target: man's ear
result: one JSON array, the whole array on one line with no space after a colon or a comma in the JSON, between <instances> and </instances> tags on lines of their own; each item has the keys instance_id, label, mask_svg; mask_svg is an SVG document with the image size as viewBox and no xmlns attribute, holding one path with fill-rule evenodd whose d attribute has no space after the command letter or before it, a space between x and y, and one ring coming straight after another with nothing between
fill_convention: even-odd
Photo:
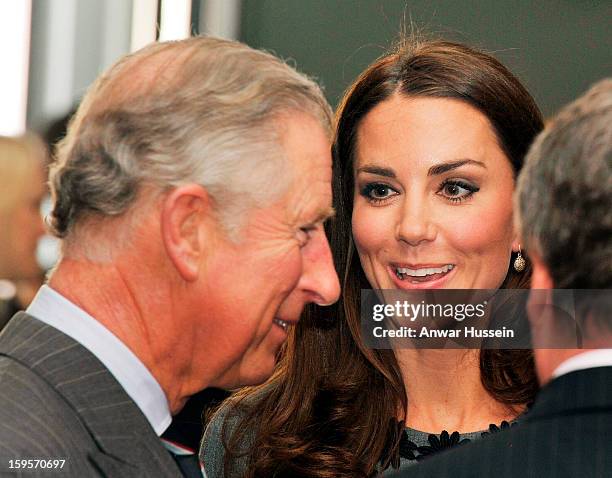
<instances>
[{"instance_id":1,"label":"man's ear","mask_svg":"<svg viewBox=\"0 0 612 478\"><path fill-rule=\"evenodd\" d=\"M162 239L169 258L183 279L187 281L195 281L198 277L199 271L207 240L212 240L207 235L207 226L213 217L211 200L205 189L201 186L196 184L188 184L174 189L162 200L161 225Z\"/></svg>"},{"instance_id":2,"label":"man's ear","mask_svg":"<svg viewBox=\"0 0 612 478\"><path fill-rule=\"evenodd\" d=\"M548 269L539 255L535 253L531 253L529 257L532 263L531 288L534 289L554 289L554 284L552 278Z\"/></svg>"}]
</instances>

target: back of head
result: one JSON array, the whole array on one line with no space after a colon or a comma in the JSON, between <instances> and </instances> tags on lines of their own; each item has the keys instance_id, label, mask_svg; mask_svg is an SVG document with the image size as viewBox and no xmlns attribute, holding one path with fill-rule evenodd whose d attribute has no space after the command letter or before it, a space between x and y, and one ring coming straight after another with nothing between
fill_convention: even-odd
<instances>
[{"instance_id":1,"label":"back of head","mask_svg":"<svg viewBox=\"0 0 612 478\"><path fill-rule=\"evenodd\" d=\"M556 288L591 289L604 289L612 287L612 79L605 79L594 86L584 95L564 108L547 127L534 143L529 152L525 167L518 183L516 198L520 219L521 234L530 249L537 253L547 267Z\"/></svg>"},{"instance_id":2,"label":"back of head","mask_svg":"<svg viewBox=\"0 0 612 478\"><path fill-rule=\"evenodd\" d=\"M252 49L240 43L213 38L197 37L181 41L155 44L122 59L99 78L86 95L58 148L57 157L51 172L51 187L54 200L51 224L56 235L65 239L69 246L92 223L123 215L143 192L158 193L182 184L195 183L202 185L211 197L219 217L229 233L236 230L245 209L264 204L283 192L280 188L286 184L280 176L290 170L284 163L277 117L292 111L303 112L317 119L326 130L330 131L330 109L317 85L272 55Z\"/></svg>"}]
</instances>

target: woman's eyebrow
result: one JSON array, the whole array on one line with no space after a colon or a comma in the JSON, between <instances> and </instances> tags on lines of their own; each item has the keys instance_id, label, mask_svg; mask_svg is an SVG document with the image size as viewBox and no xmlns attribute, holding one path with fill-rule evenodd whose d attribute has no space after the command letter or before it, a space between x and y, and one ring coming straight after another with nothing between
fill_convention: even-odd
<instances>
[{"instance_id":1,"label":"woman's eyebrow","mask_svg":"<svg viewBox=\"0 0 612 478\"><path fill-rule=\"evenodd\" d=\"M461 160L452 161L443 163L430 167L427 174L428 176L432 176L442 174L449 171L453 170L467 164L473 164L482 167L486 169L486 165L482 162L470 159L459 159Z\"/></svg>"},{"instance_id":2,"label":"woman's eyebrow","mask_svg":"<svg viewBox=\"0 0 612 478\"><path fill-rule=\"evenodd\" d=\"M357 173L363 172L377 175L392 178L396 177L395 171L391 168L375 166L371 165L367 165L357 169Z\"/></svg>"}]
</instances>

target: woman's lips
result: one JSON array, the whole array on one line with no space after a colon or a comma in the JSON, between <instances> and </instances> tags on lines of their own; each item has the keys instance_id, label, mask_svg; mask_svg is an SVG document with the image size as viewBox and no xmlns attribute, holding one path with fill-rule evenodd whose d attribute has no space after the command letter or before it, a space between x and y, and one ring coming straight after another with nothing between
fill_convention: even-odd
<instances>
[{"instance_id":1,"label":"woman's lips","mask_svg":"<svg viewBox=\"0 0 612 478\"><path fill-rule=\"evenodd\" d=\"M441 288L455 272L457 268L454 264L421 265L405 265L393 264L388 267L388 270L396 287L403 289L418 289Z\"/></svg>"}]
</instances>

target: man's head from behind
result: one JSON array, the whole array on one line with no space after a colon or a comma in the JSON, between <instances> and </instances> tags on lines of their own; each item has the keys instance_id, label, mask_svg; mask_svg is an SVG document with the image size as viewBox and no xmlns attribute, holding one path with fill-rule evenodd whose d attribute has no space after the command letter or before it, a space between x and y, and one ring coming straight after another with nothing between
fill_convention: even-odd
<instances>
[{"instance_id":1,"label":"man's head from behind","mask_svg":"<svg viewBox=\"0 0 612 478\"><path fill-rule=\"evenodd\" d=\"M179 42L155 44L121 60L92 86L70 126L51 173L51 187L55 203L51 220L56 234L64 239L64 260L112 267L130 288L135 287L145 331L154 353L177 362L185 394L196 392L208 372L208 385L227 386L260 382L271 373L275 355L284 339L286 323L296 321L306 302L335 302L339 289L321 222L331 213L330 109L317 85L276 58L235 42L200 37Z\"/></svg>"},{"instance_id":2,"label":"man's head from behind","mask_svg":"<svg viewBox=\"0 0 612 478\"><path fill-rule=\"evenodd\" d=\"M556 288L609 288L612 284L612 79L606 79L597 84L581 97L561 110L532 145L517 186L517 209L520 213L520 230L530 252L540 258L549 271L551 280Z\"/></svg>"},{"instance_id":3,"label":"man's head from behind","mask_svg":"<svg viewBox=\"0 0 612 478\"><path fill-rule=\"evenodd\" d=\"M612 287L612 79L606 79L596 84L584 95L561 110L532 145L518 183L516 196L519 228L533 263L532 289L608 289ZM612 344L612 322L609 317L609 312L602 309L610 300L610 293L588 294L588 299L576 304L576 315L587 319L583 329L585 345L601 346L601 338L607 336L608 345Z\"/></svg>"}]
</instances>

